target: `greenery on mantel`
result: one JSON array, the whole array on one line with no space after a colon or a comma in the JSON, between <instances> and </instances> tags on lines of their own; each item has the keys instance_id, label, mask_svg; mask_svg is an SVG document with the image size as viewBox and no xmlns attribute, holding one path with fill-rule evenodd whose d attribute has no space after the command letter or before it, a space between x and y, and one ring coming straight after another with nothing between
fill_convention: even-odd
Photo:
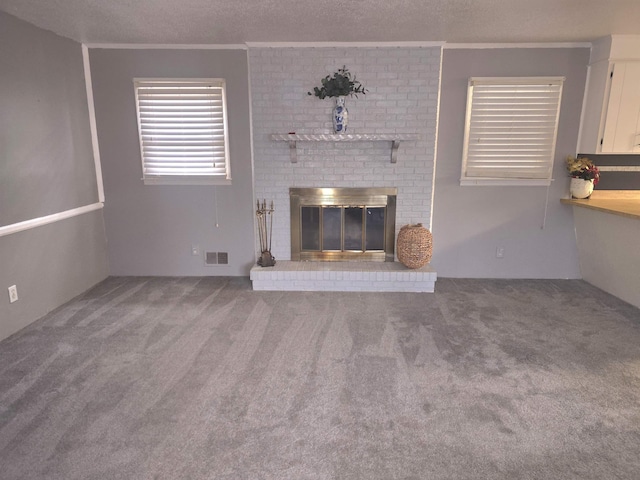
<instances>
[{"instance_id":1,"label":"greenery on mantel","mask_svg":"<svg viewBox=\"0 0 640 480\"><path fill-rule=\"evenodd\" d=\"M351 74L344 65L342 68L337 70L332 77L328 75L321 80L321 87L314 87L313 92L308 92L308 95L314 95L321 99L328 97L353 96L357 98L358 94L366 95L366 90L362 84L356 78L356 76Z\"/></svg>"}]
</instances>

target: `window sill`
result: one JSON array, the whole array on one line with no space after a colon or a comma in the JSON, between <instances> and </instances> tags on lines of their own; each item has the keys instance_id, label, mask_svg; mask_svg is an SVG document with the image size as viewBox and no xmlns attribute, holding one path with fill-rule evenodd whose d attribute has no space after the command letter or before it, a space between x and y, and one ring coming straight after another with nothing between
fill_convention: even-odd
<instances>
[{"instance_id":1,"label":"window sill","mask_svg":"<svg viewBox=\"0 0 640 480\"><path fill-rule=\"evenodd\" d=\"M186 186L191 185L191 186L214 185L231 185L232 183L231 179L223 178L192 177L191 177L148 177L142 179L145 185L181 185Z\"/></svg>"}]
</instances>

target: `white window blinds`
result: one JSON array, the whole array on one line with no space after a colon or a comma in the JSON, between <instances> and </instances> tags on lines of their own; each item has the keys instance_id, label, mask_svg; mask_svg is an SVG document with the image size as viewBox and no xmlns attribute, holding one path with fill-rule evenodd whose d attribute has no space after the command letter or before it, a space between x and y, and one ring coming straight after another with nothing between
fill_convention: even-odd
<instances>
[{"instance_id":1,"label":"white window blinds","mask_svg":"<svg viewBox=\"0 0 640 480\"><path fill-rule=\"evenodd\" d=\"M480 184L497 179L509 179L516 183L521 180L536 179L550 181L552 172L563 83L564 77L528 77L524 78L473 78L469 79L463 158L462 184Z\"/></svg>"},{"instance_id":2,"label":"white window blinds","mask_svg":"<svg viewBox=\"0 0 640 480\"><path fill-rule=\"evenodd\" d=\"M145 184L219 184L230 183L230 177L225 93L225 83L223 79L135 79L134 82L142 160L143 178Z\"/></svg>"}]
</instances>

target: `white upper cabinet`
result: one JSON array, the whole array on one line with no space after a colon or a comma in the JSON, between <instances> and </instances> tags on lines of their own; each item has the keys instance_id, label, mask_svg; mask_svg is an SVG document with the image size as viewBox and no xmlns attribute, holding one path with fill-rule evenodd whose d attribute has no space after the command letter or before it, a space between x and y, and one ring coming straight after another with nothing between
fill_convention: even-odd
<instances>
[{"instance_id":1,"label":"white upper cabinet","mask_svg":"<svg viewBox=\"0 0 640 480\"><path fill-rule=\"evenodd\" d=\"M601 153L640 153L640 61L634 62L617 62L613 64L609 93L609 98L604 122L601 149Z\"/></svg>"},{"instance_id":2,"label":"white upper cabinet","mask_svg":"<svg viewBox=\"0 0 640 480\"><path fill-rule=\"evenodd\" d=\"M591 55L578 148L578 153L640 153L640 36L613 36L594 42Z\"/></svg>"}]
</instances>

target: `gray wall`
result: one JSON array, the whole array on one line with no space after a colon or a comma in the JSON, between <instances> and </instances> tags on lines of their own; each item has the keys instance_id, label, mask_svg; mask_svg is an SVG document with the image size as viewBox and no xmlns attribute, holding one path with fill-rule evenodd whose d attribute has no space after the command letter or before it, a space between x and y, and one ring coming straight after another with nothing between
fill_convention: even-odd
<instances>
[{"instance_id":1,"label":"gray wall","mask_svg":"<svg viewBox=\"0 0 640 480\"><path fill-rule=\"evenodd\" d=\"M0 226L6 226L98 202L98 197L89 126L89 119L80 44L45 31L0 12ZM0 339L5 338L105 278L108 272L102 209L47 225L0 237ZM9 305L7 287L16 284L20 299Z\"/></svg>"},{"instance_id":2,"label":"gray wall","mask_svg":"<svg viewBox=\"0 0 640 480\"><path fill-rule=\"evenodd\" d=\"M0 97L0 147L3 151L0 172L0 225L7 225L97 202L97 191L89 126L81 48L80 44L54 35L0 12L0 85L2 93Z\"/></svg>"},{"instance_id":3,"label":"gray wall","mask_svg":"<svg viewBox=\"0 0 640 480\"><path fill-rule=\"evenodd\" d=\"M110 269L113 275L247 275L255 257L253 246L253 214L248 73L247 53L243 50L175 50L91 49L90 54L95 105L105 191L105 218ZM226 78L232 186L175 186L143 184L134 97L133 80L137 77L193 78ZM204 250L229 252L229 266L205 267L202 254ZM191 256L191 244L200 245L200 256Z\"/></svg>"},{"instance_id":4,"label":"gray wall","mask_svg":"<svg viewBox=\"0 0 640 480\"><path fill-rule=\"evenodd\" d=\"M546 278L580 278L571 207L560 204L559 199L568 195L569 180L563 158L575 152L590 48L526 49L448 49L444 49L433 221L434 249L432 265L441 277ZM459 186L461 168L467 87L470 76L565 76L553 178L550 189L545 228L541 229L545 210L546 187L519 187ZM504 259L495 258L498 246L505 248Z\"/></svg>"}]
</instances>

